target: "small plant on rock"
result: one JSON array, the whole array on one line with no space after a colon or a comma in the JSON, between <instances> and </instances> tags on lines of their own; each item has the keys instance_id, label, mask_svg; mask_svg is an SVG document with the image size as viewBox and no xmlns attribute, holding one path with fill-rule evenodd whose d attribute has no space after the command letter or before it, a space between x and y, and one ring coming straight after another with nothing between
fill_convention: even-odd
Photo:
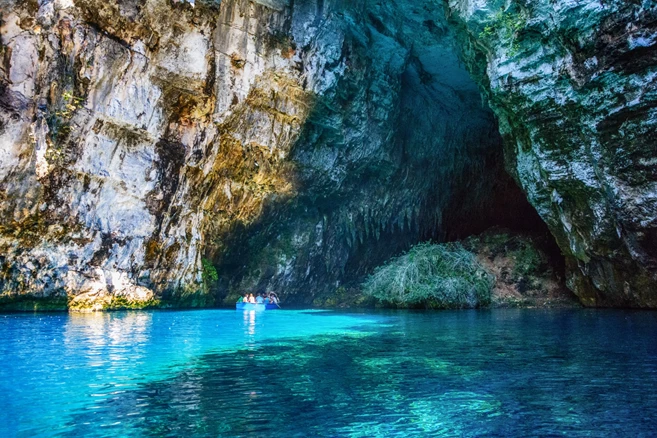
<instances>
[{"instance_id":1,"label":"small plant on rock","mask_svg":"<svg viewBox=\"0 0 657 438\"><path fill-rule=\"evenodd\" d=\"M60 110L53 112L48 119L48 123L53 140L57 140L68 135L72 130L70 122L75 112L82 106L84 99L76 96L69 92L65 92L62 94L63 106Z\"/></svg>"},{"instance_id":2,"label":"small plant on rock","mask_svg":"<svg viewBox=\"0 0 657 438\"><path fill-rule=\"evenodd\" d=\"M525 14L499 10L496 14L491 17L491 22L485 26L484 30L479 33L479 38L485 41L489 41L496 39L500 44L509 48L508 55L512 57L518 54L520 48L519 39L519 32L527 26L527 19Z\"/></svg>"},{"instance_id":3,"label":"small plant on rock","mask_svg":"<svg viewBox=\"0 0 657 438\"><path fill-rule=\"evenodd\" d=\"M202 258L203 278L204 282L208 284L216 282L219 278L218 273L215 267L210 260L206 259L207 258Z\"/></svg>"}]
</instances>

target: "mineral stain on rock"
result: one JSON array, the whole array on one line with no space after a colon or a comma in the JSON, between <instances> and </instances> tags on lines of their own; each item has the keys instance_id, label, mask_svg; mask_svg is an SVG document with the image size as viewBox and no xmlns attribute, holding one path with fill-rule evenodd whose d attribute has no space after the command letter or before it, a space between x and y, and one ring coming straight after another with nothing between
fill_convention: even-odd
<instances>
[{"instance_id":1,"label":"mineral stain on rock","mask_svg":"<svg viewBox=\"0 0 657 438\"><path fill-rule=\"evenodd\" d=\"M290 302L311 303L358 285L377 266L419 242L462 239L498 225L522 232L553 236L565 263L567 285L585 305L657 307L657 257L657 161L655 157L656 7L649 2L537 0L453 1L282 1L62 0L30 1L0 0L0 307L25 309L16 302L58 302L58 307L79 310L218 304L248 290L275 289Z\"/></svg>"}]
</instances>

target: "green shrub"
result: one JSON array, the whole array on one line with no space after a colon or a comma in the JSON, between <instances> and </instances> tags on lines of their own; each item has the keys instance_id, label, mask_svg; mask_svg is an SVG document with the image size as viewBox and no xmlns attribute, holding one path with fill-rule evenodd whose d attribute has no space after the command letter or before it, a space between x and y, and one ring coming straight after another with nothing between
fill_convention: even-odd
<instances>
[{"instance_id":1,"label":"green shrub","mask_svg":"<svg viewBox=\"0 0 657 438\"><path fill-rule=\"evenodd\" d=\"M448 243L444 244L421 244L414 247L407 253L391 260L377 269L362 285L365 293L385 303L400 307L463 308L472 308L490 304L494 277L485 270L476 260L475 255L458 243Z\"/></svg>"},{"instance_id":2,"label":"green shrub","mask_svg":"<svg viewBox=\"0 0 657 438\"><path fill-rule=\"evenodd\" d=\"M497 41L509 48L509 56L514 56L518 54L520 47L518 38L520 33L527 25L527 18L524 14L519 12L515 13L507 11L507 12L500 10L490 18L490 23L479 33L479 38L486 41Z\"/></svg>"},{"instance_id":3,"label":"green shrub","mask_svg":"<svg viewBox=\"0 0 657 438\"><path fill-rule=\"evenodd\" d=\"M211 283L216 282L219 278L217 271L215 267L212 262L205 258L202 258L203 278L206 283Z\"/></svg>"}]
</instances>

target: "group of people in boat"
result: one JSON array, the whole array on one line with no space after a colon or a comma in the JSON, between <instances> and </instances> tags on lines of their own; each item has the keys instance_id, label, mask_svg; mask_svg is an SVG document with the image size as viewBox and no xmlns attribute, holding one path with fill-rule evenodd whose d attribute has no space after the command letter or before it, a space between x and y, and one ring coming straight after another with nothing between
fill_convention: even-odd
<instances>
[{"instance_id":1,"label":"group of people in boat","mask_svg":"<svg viewBox=\"0 0 657 438\"><path fill-rule=\"evenodd\" d=\"M278 304L279 300L276 294L273 292L266 293L264 292L260 294L247 294L243 297L240 297L237 302L238 303L264 304L270 304L268 303Z\"/></svg>"}]
</instances>

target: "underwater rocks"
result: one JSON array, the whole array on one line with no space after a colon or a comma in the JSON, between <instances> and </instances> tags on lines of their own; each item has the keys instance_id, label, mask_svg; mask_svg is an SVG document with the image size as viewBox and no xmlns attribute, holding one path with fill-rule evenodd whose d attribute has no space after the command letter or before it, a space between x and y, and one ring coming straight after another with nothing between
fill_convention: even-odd
<instances>
[{"instance_id":1,"label":"underwater rocks","mask_svg":"<svg viewBox=\"0 0 657 438\"><path fill-rule=\"evenodd\" d=\"M565 0L491 1L449 0L449 9L454 25L461 28L461 40L466 60L475 79L482 85L490 105L498 118L505 145L506 166L550 229L566 257L569 286L586 306L610 306L657 307L657 148L657 4L647 1L569 1Z\"/></svg>"}]
</instances>

